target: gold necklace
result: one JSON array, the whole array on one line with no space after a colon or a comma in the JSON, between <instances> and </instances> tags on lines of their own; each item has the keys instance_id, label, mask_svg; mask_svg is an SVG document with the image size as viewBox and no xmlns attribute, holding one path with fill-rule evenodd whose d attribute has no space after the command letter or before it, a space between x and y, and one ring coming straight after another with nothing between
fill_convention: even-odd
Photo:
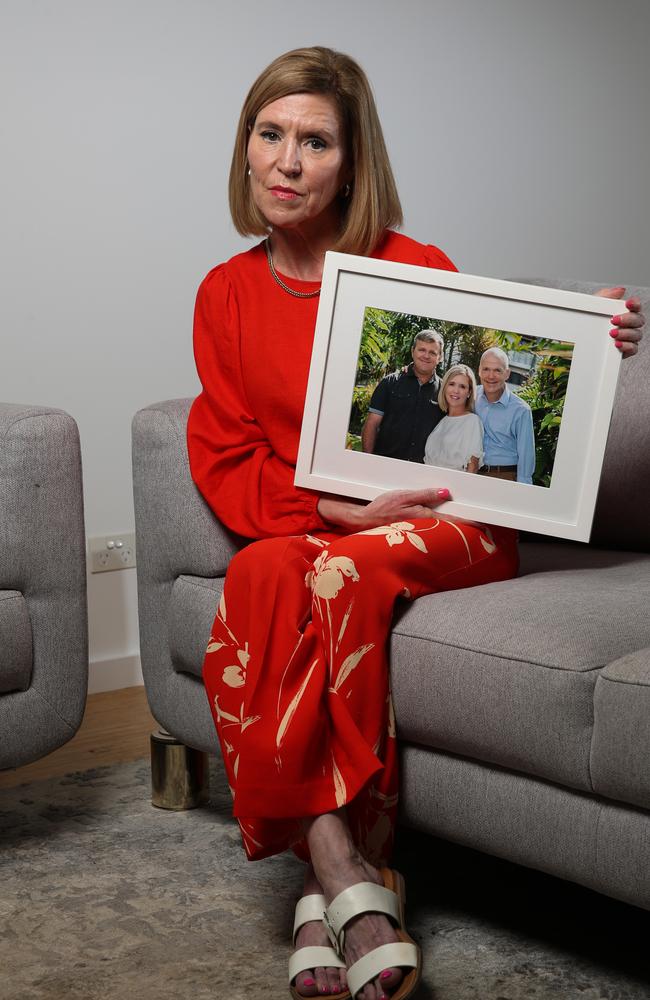
<instances>
[{"instance_id":1,"label":"gold necklace","mask_svg":"<svg viewBox=\"0 0 650 1000\"><path fill-rule=\"evenodd\" d=\"M310 298L320 295L320 288L310 292L301 292L291 288L281 279L276 270L273 263L269 241L267 238L265 244L266 255L271 274L276 282L284 291L297 298Z\"/></svg>"}]
</instances>

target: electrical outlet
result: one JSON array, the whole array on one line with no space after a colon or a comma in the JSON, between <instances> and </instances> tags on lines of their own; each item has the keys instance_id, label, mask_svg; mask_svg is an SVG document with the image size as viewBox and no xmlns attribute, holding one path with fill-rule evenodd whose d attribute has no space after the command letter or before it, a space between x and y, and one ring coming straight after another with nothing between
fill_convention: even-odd
<instances>
[{"instance_id":1,"label":"electrical outlet","mask_svg":"<svg viewBox=\"0 0 650 1000\"><path fill-rule=\"evenodd\" d=\"M96 536L88 539L89 563L91 573L98 573L135 567L135 532L122 532L104 536Z\"/></svg>"}]
</instances>

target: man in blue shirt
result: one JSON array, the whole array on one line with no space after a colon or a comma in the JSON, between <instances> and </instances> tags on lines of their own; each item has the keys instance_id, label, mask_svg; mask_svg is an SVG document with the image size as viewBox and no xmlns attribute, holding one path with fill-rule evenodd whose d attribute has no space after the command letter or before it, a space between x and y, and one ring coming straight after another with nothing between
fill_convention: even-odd
<instances>
[{"instance_id":1,"label":"man in blue shirt","mask_svg":"<svg viewBox=\"0 0 650 1000\"><path fill-rule=\"evenodd\" d=\"M494 347L484 352L479 363L479 376L481 384L478 390L475 409L484 425L484 465L479 470L481 474L532 485L532 476L535 466L535 445L531 408L505 385L510 375L507 355L500 348Z\"/></svg>"}]
</instances>

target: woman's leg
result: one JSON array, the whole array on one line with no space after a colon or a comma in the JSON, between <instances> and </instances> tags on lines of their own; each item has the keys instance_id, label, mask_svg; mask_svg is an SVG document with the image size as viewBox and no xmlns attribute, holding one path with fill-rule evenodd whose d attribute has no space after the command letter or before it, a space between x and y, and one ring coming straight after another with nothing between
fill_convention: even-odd
<instances>
[{"instance_id":1,"label":"woman's leg","mask_svg":"<svg viewBox=\"0 0 650 1000\"><path fill-rule=\"evenodd\" d=\"M206 661L205 676L248 856L263 857L299 842L299 815L321 817L309 824L308 839L316 873L327 897L341 878L349 884L372 877L367 861L382 861L390 851L397 797L397 767L385 648L395 599L509 578L517 571L513 533L484 530L434 519L393 525L344 537L279 539L252 545L233 560ZM369 949L371 939L394 940L391 926L382 918L360 917L349 940L351 949ZM331 815L347 803L351 832ZM334 822L340 825L329 849L320 831ZM350 862L350 844L359 846L364 861ZM376 1000L380 984L365 989L364 1000ZM394 975L384 981L394 987Z\"/></svg>"},{"instance_id":2,"label":"woman's leg","mask_svg":"<svg viewBox=\"0 0 650 1000\"><path fill-rule=\"evenodd\" d=\"M354 840L347 821L345 810L341 810L306 821L307 838L314 871L328 905L342 891L359 882L371 882L383 886L383 880L378 870L360 852ZM346 925L344 955L348 968L372 950L382 945L397 942L399 938L390 922L382 915L373 913L356 917ZM363 1000L385 1000L401 982L403 977L402 969L386 969L357 996Z\"/></svg>"},{"instance_id":3,"label":"woman's leg","mask_svg":"<svg viewBox=\"0 0 650 1000\"><path fill-rule=\"evenodd\" d=\"M220 607L213 626L204 667L204 681L222 749L228 780L236 803L241 758L247 756L242 736L264 726L274 748L264 766L265 775L271 770L276 778L276 758L283 762L284 738L276 745L275 735L284 720L285 730L297 721L287 715L313 659L316 638L311 622L311 592L304 579L322 548L320 539L273 539L251 545L234 558L229 568ZM297 799L277 789L276 811L284 810L291 818L239 818L243 842L249 858L260 858L292 847L305 860L308 855ZM345 969L319 968L298 975L295 986L306 997L345 991L346 985ZM295 947L326 946L330 943L322 921L310 921L300 929ZM324 893L309 862L305 867L303 896ZM281 785L282 770L277 775Z\"/></svg>"},{"instance_id":4,"label":"woman's leg","mask_svg":"<svg viewBox=\"0 0 650 1000\"><path fill-rule=\"evenodd\" d=\"M342 890L359 881L383 882L376 867L390 856L397 803L397 763L394 719L389 691L386 643L396 597L415 598L431 592L465 587L512 577L518 570L515 533L453 524L435 519L384 527L331 541L317 562L311 582L313 593L312 619L321 636L330 667L330 710L339 740L333 752L337 761L341 753L336 784L344 788L349 780L354 788L354 773L348 773L345 758L338 747L352 745L351 729L357 730L366 747L371 747L383 766L356 795L342 797L348 807L307 821L307 840L314 869L328 902ZM356 918L346 930L346 959L348 967L374 947L399 940L388 919L375 914ZM386 970L359 995L365 1000L378 1000L394 991L402 978L401 969Z\"/></svg>"}]
</instances>

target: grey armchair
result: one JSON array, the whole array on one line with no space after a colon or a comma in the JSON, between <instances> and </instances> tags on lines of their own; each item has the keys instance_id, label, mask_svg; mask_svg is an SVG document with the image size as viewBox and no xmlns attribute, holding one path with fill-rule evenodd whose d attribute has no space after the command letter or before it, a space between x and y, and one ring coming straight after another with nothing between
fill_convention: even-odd
<instances>
[{"instance_id":1,"label":"grey armchair","mask_svg":"<svg viewBox=\"0 0 650 1000\"><path fill-rule=\"evenodd\" d=\"M88 656L84 526L80 450L77 427L73 419L61 410L1 403L0 408L0 769L14 768L38 759L71 739L80 724L86 701Z\"/></svg>"},{"instance_id":2,"label":"grey armchair","mask_svg":"<svg viewBox=\"0 0 650 1000\"><path fill-rule=\"evenodd\" d=\"M570 544L541 538L521 542L522 570L517 580L420 598L397 612L391 639L392 688L402 751L402 818L405 823L438 836L565 878L650 910L650 525L647 514L650 491L650 346L645 342L638 358L623 365L607 448L591 545ZM200 678L202 662L229 559L240 544L215 519L190 480L184 432L191 400L176 400L153 405L137 414L132 427L142 665L151 711L170 733L190 746L216 753L217 742ZM593 292L595 285L556 282L561 287ZM649 289L637 290L647 304Z\"/></svg>"}]
</instances>

